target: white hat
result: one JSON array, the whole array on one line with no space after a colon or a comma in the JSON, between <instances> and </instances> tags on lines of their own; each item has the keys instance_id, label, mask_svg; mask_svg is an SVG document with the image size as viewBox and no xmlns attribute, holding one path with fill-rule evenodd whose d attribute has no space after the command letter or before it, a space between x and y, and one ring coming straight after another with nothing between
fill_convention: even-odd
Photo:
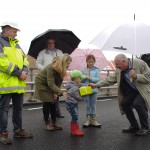
<instances>
[{"instance_id":1,"label":"white hat","mask_svg":"<svg viewBox=\"0 0 150 150\"><path fill-rule=\"evenodd\" d=\"M18 27L17 23L11 22L5 22L3 23L2 23L1 27L6 26L7 26L7 25L20 31L20 29Z\"/></svg>"}]
</instances>

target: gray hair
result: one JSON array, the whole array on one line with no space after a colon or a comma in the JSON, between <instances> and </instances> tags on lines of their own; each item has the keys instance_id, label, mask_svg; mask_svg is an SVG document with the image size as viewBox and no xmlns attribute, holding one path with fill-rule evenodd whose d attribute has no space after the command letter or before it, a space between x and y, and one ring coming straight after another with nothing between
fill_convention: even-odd
<instances>
[{"instance_id":1,"label":"gray hair","mask_svg":"<svg viewBox=\"0 0 150 150\"><path fill-rule=\"evenodd\" d=\"M116 55L114 60L116 61L117 60L126 60L127 58L125 54L120 54Z\"/></svg>"}]
</instances>

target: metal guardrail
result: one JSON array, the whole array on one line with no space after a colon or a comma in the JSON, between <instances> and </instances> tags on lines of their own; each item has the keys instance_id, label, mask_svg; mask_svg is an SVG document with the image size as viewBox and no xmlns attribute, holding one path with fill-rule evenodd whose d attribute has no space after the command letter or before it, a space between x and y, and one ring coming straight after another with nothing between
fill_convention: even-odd
<instances>
[{"instance_id":1,"label":"metal guardrail","mask_svg":"<svg viewBox=\"0 0 150 150\"><path fill-rule=\"evenodd\" d=\"M106 90L108 91L104 94L101 93L103 92L99 92L97 95L97 99L99 99L109 97L115 97L118 95L116 94L112 94L110 90L115 89L117 89L117 86L110 86L108 87L101 87L100 90ZM33 93L34 95L35 90L26 90L26 93L29 93L31 95L27 101L30 102L37 102L38 100L33 98ZM34 82L27 82L28 85L34 85ZM64 99L62 98L61 96L60 101ZM65 89L61 89L65 91L67 90Z\"/></svg>"},{"instance_id":2,"label":"metal guardrail","mask_svg":"<svg viewBox=\"0 0 150 150\"><path fill-rule=\"evenodd\" d=\"M29 87L26 91L27 94L30 94L30 96L28 100L29 102L32 101L37 101L33 98L34 90L35 92L34 87L34 83L35 85L34 79L37 74L38 73L33 71L38 71L38 69L36 68L30 68L30 74L29 72L30 81L28 81L26 82L27 86L30 86L30 90ZM115 89L117 89L117 86L110 86L106 87L101 87L100 90L107 90L106 94L107 96L111 95L110 92L110 90ZM101 70L103 71L107 71L107 77L109 75L111 71L115 71L113 70ZM64 84L68 81L63 81L63 85Z\"/></svg>"},{"instance_id":3,"label":"metal guardrail","mask_svg":"<svg viewBox=\"0 0 150 150\"><path fill-rule=\"evenodd\" d=\"M33 88L35 87L31 88L31 90L26 90L26 93L34 93L35 90ZM27 85L34 86L35 82L26 82Z\"/></svg>"},{"instance_id":4,"label":"metal guardrail","mask_svg":"<svg viewBox=\"0 0 150 150\"><path fill-rule=\"evenodd\" d=\"M109 90L112 89L117 89L117 86L106 86L108 87L103 87L99 88L103 90L104 89L108 90L107 89ZM26 93L34 93L35 90L26 90ZM27 85L34 85L34 82L26 82ZM64 84L68 81L66 81L61 84ZM66 89L61 89L64 90Z\"/></svg>"}]
</instances>

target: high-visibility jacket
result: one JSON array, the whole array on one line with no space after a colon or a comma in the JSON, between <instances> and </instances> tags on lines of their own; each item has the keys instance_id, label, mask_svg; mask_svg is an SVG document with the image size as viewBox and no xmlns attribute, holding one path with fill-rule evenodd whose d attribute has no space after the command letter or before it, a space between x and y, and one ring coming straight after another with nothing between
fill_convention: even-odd
<instances>
[{"instance_id":1,"label":"high-visibility jacket","mask_svg":"<svg viewBox=\"0 0 150 150\"><path fill-rule=\"evenodd\" d=\"M25 81L24 81L20 79L19 78L20 75L14 75L13 72L18 71L22 71L24 67L28 67L29 64L25 55L22 50L18 44L18 40L14 40L10 37L4 37L4 36L0 34L0 94L18 93L25 93L25 89L26 85ZM17 68L18 70L15 69Z\"/></svg>"}]
</instances>

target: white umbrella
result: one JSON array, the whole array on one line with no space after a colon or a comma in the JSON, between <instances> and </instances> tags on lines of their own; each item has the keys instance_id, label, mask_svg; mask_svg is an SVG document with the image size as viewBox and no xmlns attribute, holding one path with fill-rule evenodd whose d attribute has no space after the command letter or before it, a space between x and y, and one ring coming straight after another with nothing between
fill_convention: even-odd
<instances>
[{"instance_id":1,"label":"white umbrella","mask_svg":"<svg viewBox=\"0 0 150 150\"><path fill-rule=\"evenodd\" d=\"M133 55L139 55L143 54L148 53L150 52L150 26L140 23L136 24L135 21L132 23L128 23L122 24L114 27L108 28L110 29L105 30L97 35L90 43L95 45L101 50L107 50L112 51L110 50L122 52L129 53Z\"/></svg>"}]
</instances>

